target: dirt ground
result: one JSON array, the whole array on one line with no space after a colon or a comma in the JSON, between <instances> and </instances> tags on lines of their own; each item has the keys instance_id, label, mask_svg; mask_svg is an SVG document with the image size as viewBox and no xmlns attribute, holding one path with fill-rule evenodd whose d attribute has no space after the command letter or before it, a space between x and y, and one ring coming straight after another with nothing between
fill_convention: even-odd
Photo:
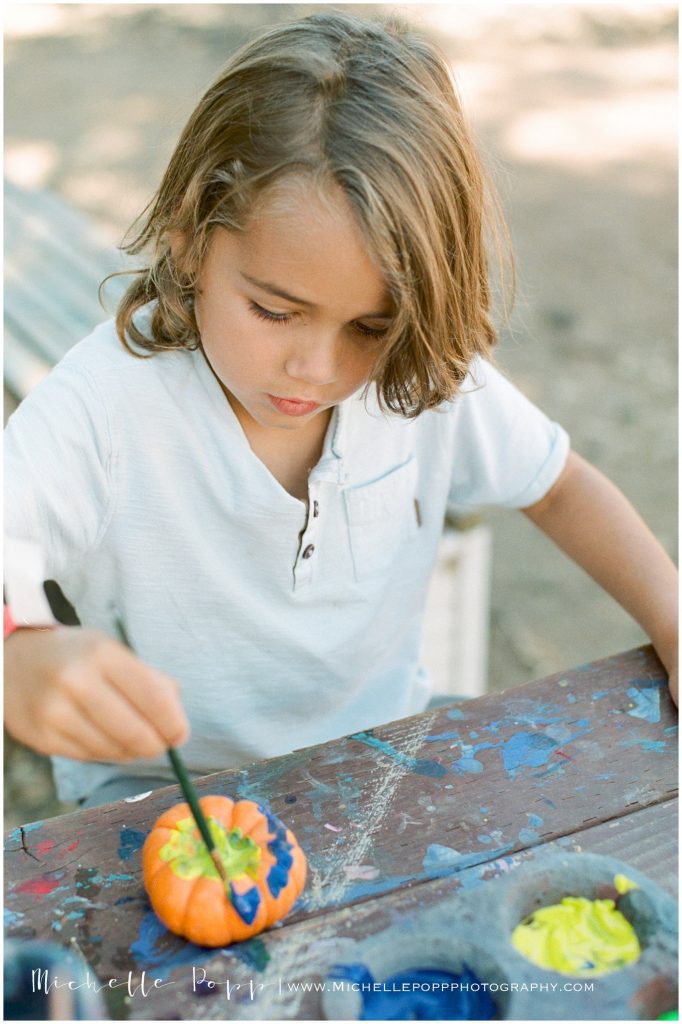
<instances>
[{"instance_id":1,"label":"dirt ground","mask_svg":"<svg viewBox=\"0 0 682 1024\"><path fill-rule=\"evenodd\" d=\"M676 281L677 196L676 155L677 14L671 5L448 5L352 5L357 15L396 10L437 40L451 61L475 133L502 198L515 249L519 295L509 324L502 324L499 363L535 402L569 430L574 448L612 478L632 500L672 556L676 558ZM318 9L311 5L208 5L10 4L5 6L5 101L6 173L20 183L52 189L96 220L115 244L151 196L185 118L229 54L259 27ZM494 547L490 688L500 689L640 644L644 635L628 616L517 513L493 513ZM6 748L6 808L8 825L58 811L44 763L10 743Z\"/></svg>"}]
</instances>

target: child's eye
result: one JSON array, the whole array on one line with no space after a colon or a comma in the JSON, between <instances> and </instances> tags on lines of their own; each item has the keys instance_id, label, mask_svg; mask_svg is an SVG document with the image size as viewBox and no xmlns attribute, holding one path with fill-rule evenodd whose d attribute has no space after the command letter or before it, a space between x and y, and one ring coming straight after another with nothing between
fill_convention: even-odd
<instances>
[{"instance_id":1,"label":"child's eye","mask_svg":"<svg viewBox=\"0 0 682 1024\"><path fill-rule=\"evenodd\" d=\"M252 300L249 300L249 307L254 314L261 319L271 323L284 324L291 322L294 318L295 314L285 313L276 313L261 306ZM355 333L367 338L379 338L386 334L387 328L373 328L359 322L353 322L350 327Z\"/></svg>"},{"instance_id":2,"label":"child's eye","mask_svg":"<svg viewBox=\"0 0 682 1024\"><path fill-rule=\"evenodd\" d=\"M262 319L272 323L288 323L292 318L292 314L276 313L272 312L259 305L252 300L249 301L249 306L254 315Z\"/></svg>"}]
</instances>

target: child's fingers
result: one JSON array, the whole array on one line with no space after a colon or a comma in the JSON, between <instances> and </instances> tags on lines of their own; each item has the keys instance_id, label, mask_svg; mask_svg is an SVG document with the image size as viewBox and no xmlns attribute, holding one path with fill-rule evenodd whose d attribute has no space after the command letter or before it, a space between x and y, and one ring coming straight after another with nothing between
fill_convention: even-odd
<instances>
[{"instance_id":1,"label":"child's fingers","mask_svg":"<svg viewBox=\"0 0 682 1024\"><path fill-rule=\"evenodd\" d=\"M127 763L134 760L135 756L118 743L98 725L91 722L86 718L74 716L74 709L71 707L66 709L63 719L58 720L58 733L51 743L50 753L79 760L109 761L119 763Z\"/></svg>"},{"instance_id":2,"label":"child's fingers","mask_svg":"<svg viewBox=\"0 0 682 1024\"><path fill-rule=\"evenodd\" d=\"M108 680L104 680L104 684L99 692L96 706L85 696L75 697L75 707L80 716L80 724L89 726L90 730L96 730L104 737L108 749L114 752L116 761L160 757L164 752L167 745L162 737L154 727Z\"/></svg>"},{"instance_id":3,"label":"child's fingers","mask_svg":"<svg viewBox=\"0 0 682 1024\"><path fill-rule=\"evenodd\" d=\"M125 647L118 645L113 645L107 649L105 666L108 679L112 685L143 719L149 722L163 742L163 747L183 745L189 735L189 724L181 703L179 686L176 681L144 663Z\"/></svg>"}]
</instances>

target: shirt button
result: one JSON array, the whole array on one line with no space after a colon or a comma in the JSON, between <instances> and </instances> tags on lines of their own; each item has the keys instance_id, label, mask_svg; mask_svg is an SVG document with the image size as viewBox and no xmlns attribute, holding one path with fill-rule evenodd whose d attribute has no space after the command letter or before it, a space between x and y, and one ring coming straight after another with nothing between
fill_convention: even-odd
<instances>
[{"instance_id":1,"label":"shirt button","mask_svg":"<svg viewBox=\"0 0 682 1024\"><path fill-rule=\"evenodd\" d=\"M313 555L315 548L313 544L309 544L304 550L302 554L302 559L309 559Z\"/></svg>"}]
</instances>

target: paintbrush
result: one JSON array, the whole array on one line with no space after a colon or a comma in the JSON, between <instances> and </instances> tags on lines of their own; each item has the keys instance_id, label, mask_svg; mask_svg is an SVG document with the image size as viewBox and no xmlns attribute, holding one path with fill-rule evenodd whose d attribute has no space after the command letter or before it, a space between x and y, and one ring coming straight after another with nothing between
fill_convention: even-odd
<instances>
[{"instance_id":1,"label":"paintbrush","mask_svg":"<svg viewBox=\"0 0 682 1024\"><path fill-rule=\"evenodd\" d=\"M205 818L200 806L197 795L186 768L179 754L174 748L170 747L167 752L176 777L195 820L197 826L227 892L228 880L219 853L216 848Z\"/></svg>"},{"instance_id":2,"label":"paintbrush","mask_svg":"<svg viewBox=\"0 0 682 1024\"><path fill-rule=\"evenodd\" d=\"M193 817L225 888L226 894L228 890L228 880L219 854L216 849L205 818L201 809L197 795L186 768L179 754L174 748L170 747L167 751L172 768L192 813ZM129 650L133 650L128 638L126 629L122 620L118 620L119 633L124 644Z\"/></svg>"}]
</instances>

